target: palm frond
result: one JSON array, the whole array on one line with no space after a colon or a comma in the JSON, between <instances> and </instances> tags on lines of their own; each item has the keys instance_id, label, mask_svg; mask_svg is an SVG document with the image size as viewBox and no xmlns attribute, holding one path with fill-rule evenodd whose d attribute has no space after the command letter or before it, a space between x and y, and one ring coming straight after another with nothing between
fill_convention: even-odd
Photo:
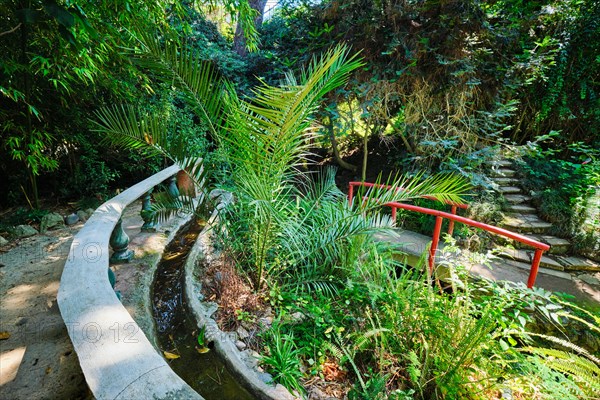
<instances>
[{"instance_id":1,"label":"palm frond","mask_svg":"<svg viewBox=\"0 0 600 400\"><path fill-rule=\"evenodd\" d=\"M181 90L188 104L201 121L207 126L213 139L218 140L224 117L227 113L227 105L226 98L231 91L231 87L221 76L211 61L204 60L196 56L191 48L184 47L172 40L166 39L163 44L154 34L141 32L137 36L141 49L132 52L132 58L136 63L157 73L157 76Z\"/></svg>"},{"instance_id":2,"label":"palm frond","mask_svg":"<svg viewBox=\"0 0 600 400\"><path fill-rule=\"evenodd\" d=\"M319 100L329 91L345 83L351 71L363 65L353 56L349 56L349 49L344 46L338 46L319 59L315 58L306 74L299 85L294 82L282 87L275 87L264 84L255 90L256 97L250 103L233 98L229 101L236 104L236 113L228 121L228 135L222 138L230 144L233 158L242 161L245 168L252 168L265 175L281 177L302 159L302 155L308 148L307 138L312 133L310 117L315 110Z\"/></svg>"},{"instance_id":3,"label":"palm frond","mask_svg":"<svg viewBox=\"0 0 600 400\"><path fill-rule=\"evenodd\" d=\"M102 108L94 112L95 119L90 119L90 121L95 128L94 131L106 134L105 141L118 146L149 151L153 151L164 155L168 145L166 137L167 127L165 120L142 112L131 105L114 105Z\"/></svg>"},{"instance_id":4,"label":"palm frond","mask_svg":"<svg viewBox=\"0 0 600 400\"><path fill-rule=\"evenodd\" d=\"M90 120L95 127L95 131L106 134L106 141L118 146L132 148L160 154L170 159L189 175L198 187L203 187L205 172L202 165L202 159L199 155L189 154L188 145L183 137L177 137L171 138L167 137L167 124L161 117L146 113L130 105L124 106L113 105L115 106L102 108L94 112L95 119Z\"/></svg>"},{"instance_id":5,"label":"palm frond","mask_svg":"<svg viewBox=\"0 0 600 400\"><path fill-rule=\"evenodd\" d=\"M156 193L154 196L154 202L151 207L151 211L158 222L163 222L168 220L175 215L184 214L194 214L196 211L199 204L203 202L205 197L201 195L199 199L183 195L177 198L173 198L166 193Z\"/></svg>"},{"instance_id":6,"label":"palm frond","mask_svg":"<svg viewBox=\"0 0 600 400\"><path fill-rule=\"evenodd\" d=\"M442 202L454 203L458 204L463 202L464 197L468 195L471 189L471 185L465 177L453 174L439 174L424 178L422 173L416 176L411 178L405 176L390 178L386 184L380 186L380 180L378 179L377 185L368 189L362 197L362 201L357 201L363 211L367 211L379 208L383 204L390 202L404 202L420 198L430 197Z\"/></svg>"}]
</instances>

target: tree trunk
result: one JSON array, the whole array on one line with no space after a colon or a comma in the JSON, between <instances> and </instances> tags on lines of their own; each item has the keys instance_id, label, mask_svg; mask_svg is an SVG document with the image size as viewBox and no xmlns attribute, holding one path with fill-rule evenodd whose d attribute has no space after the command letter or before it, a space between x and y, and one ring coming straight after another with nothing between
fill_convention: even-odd
<instances>
[{"instance_id":1,"label":"tree trunk","mask_svg":"<svg viewBox=\"0 0 600 400\"><path fill-rule=\"evenodd\" d=\"M358 167L345 161L340 157L340 155L334 130L333 125L332 116L329 117L329 122L326 126L328 130L332 147L334 158L337 164L344 169L349 170L353 172L357 172Z\"/></svg>"},{"instance_id":2,"label":"tree trunk","mask_svg":"<svg viewBox=\"0 0 600 400\"><path fill-rule=\"evenodd\" d=\"M246 57L248 53L246 46L245 34L243 30L242 26L239 22L239 15L238 20L234 37L234 43L233 47L235 52L242 57ZM264 9L268 0L249 0L249 4L252 9L257 11L258 13L254 21L254 24L257 29L262 25L263 21L264 13Z\"/></svg>"},{"instance_id":3,"label":"tree trunk","mask_svg":"<svg viewBox=\"0 0 600 400\"><path fill-rule=\"evenodd\" d=\"M363 158L361 174L361 181L364 182L366 181L367 161L368 161L368 146L369 134L369 130L368 127L365 131L363 139Z\"/></svg>"}]
</instances>

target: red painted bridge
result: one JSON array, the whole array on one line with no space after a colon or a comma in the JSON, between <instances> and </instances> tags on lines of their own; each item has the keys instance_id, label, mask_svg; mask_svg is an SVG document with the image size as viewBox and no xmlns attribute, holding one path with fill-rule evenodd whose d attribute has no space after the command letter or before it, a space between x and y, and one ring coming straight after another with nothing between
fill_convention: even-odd
<instances>
[{"instance_id":1,"label":"red painted bridge","mask_svg":"<svg viewBox=\"0 0 600 400\"><path fill-rule=\"evenodd\" d=\"M405 230L397 229L397 238L380 238L384 240L393 240L399 243L401 248L414 263L420 259L422 253L427 252L427 262L430 273L433 273L436 262L449 257L440 241L443 219L449 220L447 233L451 236L456 222L478 228L520 243L533 249L534 253L532 258L525 263L521 260L509 260L498 258L492 261L489 266L478 263L469 266L472 273L495 280L526 281L527 287L533 288L537 281L538 285L548 290L565 292L574 295L582 301L589 304L600 304L600 288L575 279L567 272L557 271L539 267L544 253L550 249L549 245L533 239L524 235L458 215L458 210L468 208L468 204L447 202L448 211L442 211L394 201L380 204L385 207L390 207L392 218L396 219L397 209L402 209L435 217L435 226L431 237ZM361 188L366 188L366 193L361 194L365 199L373 196L372 189L387 189L397 191L404 190L397 187L365 182L350 182L349 186L348 197L350 204L355 200L355 193ZM541 271L542 273L538 282L538 275ZM440 201L430 197L429 199Z\"/></svg>"}]
</instances>

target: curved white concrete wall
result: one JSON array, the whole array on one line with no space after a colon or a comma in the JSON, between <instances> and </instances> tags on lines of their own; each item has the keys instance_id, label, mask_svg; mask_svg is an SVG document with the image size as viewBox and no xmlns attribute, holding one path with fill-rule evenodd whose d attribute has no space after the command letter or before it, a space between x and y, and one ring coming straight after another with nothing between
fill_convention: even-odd
<instances>
[{"instance_id":1,"label":"curved white concrete wall","mask_svg":"<svg viewBox=\"0 0 600 400\"><path fill-rule=\"evenodd\" d=\"M172 166L135 185L105 203L97 209L74 239L62 274L58 297L59 308L89 387L97 399L203 399L178 376L158 353L117 298L108 280L109 254L109 238L125 207L143 195L147 191L179 171L178 166Z\"/></svg>"}]
</instances>

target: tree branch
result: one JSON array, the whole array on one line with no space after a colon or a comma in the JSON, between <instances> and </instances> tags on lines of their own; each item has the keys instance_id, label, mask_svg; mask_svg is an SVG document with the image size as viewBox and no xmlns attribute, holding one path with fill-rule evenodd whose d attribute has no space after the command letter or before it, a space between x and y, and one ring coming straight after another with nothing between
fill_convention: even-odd
<instances>
[{"instance_id":1,"label":"tree branch","mask_svg":"<svg viewBox=\"0 0 600 400\"><path fill-rule=\"evenodd\" d=\"M19 24L10 30L3 32L0 33L0 37L8 34L13 33L18 29L21 27L22 23L19 23Z\"/></svg>"}]
</instances>

